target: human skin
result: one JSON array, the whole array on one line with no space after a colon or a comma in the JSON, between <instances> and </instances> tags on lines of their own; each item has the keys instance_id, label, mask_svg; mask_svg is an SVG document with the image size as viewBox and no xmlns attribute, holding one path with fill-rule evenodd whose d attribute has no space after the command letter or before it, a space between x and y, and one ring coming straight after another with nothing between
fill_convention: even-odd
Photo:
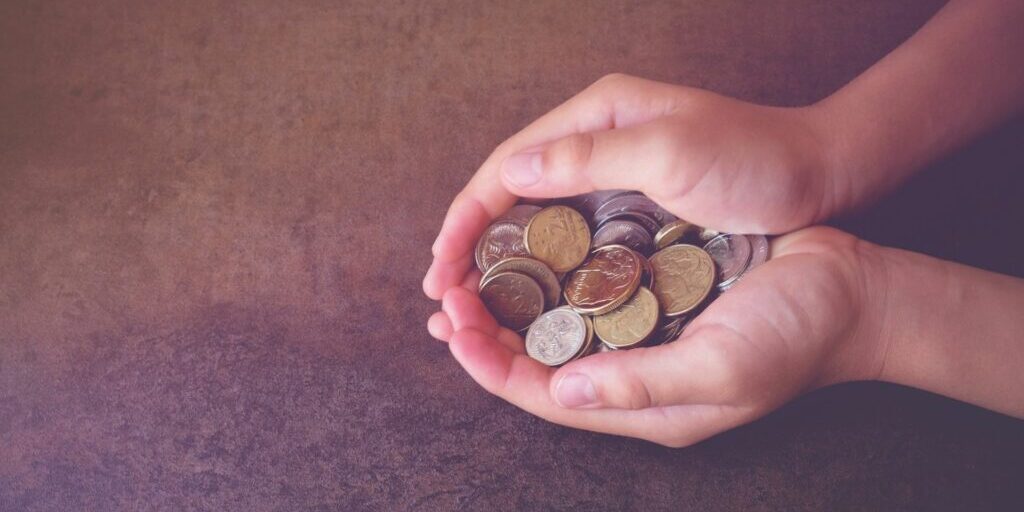
<instances>
[{"instance_id":1,"label":"human skin","mask_svg":"<svg viewBox=\"0 0 1024 512\"><path fill-rule=\"evenodd\" d=\"M754 105L704 91L616 75L604 78L501 144L454 200L432 250L435 258L423 282L426 295L444 302L427 324L434 337L448 341L455 357L484 388L536 415L570 426L643 438L672 446L689 444L764 414L804 391L847 380L881 379L919 387L1018 416L1024 416L1024 342L1024 287L1020 280L875 245L827 228L808 228L774 240L772 260L751 273L692 322L679 341L660 347L594 355L554 371L523 355L521 338L498 327L473 293L479 273L471 269L473 244L490 221L521 197L560 197L601 189L638 189L683 219L721 231L786 233L824 220L839 212L860 207L902 183L916 170L1020 110L1024 100L1024 68L1016 61L1024 46L1024 3L993 1L952 1L913 37L845 87L814 105L792 109Z\"/></svg>"}]
</instances>

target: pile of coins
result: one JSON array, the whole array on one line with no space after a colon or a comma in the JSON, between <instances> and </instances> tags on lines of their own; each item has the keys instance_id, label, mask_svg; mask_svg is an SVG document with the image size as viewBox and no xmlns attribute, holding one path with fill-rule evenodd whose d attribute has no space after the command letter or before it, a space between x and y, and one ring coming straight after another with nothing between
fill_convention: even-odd
<instances>
[{"instance_id":1,"label":"pile of coins","mask_svg":"<svg viewBox=\"0 0 1024 512\"><path fill-rule=\"evenodd\" d=\"M518 204L494 221L484 232L475 249L476 264L483 274L479 287L481 299L500 325L525 334L527 354L548 366L558 366L594 352L657 345L677 339L690 319L722 292L735 284L745 273L769 259L769 244L765 236L721 233L707 230L675 217L641 193L626 191L600 191L545 204Z\"/></svg>"}]
</instances>

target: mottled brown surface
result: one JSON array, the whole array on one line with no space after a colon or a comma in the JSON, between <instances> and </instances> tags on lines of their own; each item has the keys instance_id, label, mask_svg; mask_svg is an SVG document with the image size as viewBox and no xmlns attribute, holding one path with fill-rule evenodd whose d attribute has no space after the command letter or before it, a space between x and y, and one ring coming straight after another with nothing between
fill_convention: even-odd
<instances>
[{"instance_id":1,"label":"mottled brown surface","mask_svg":"<svg viewBox=\"0 0 1024 512\"><path fill-rule=\"evenodd\" d=\"M907 37L939 7L935 1L807 2L560 3L220 2L1 2L0 7L0 510L332 510L685 509L702 510L849 509L984 510L1024 506L1024 428L1022 422L918 391L877 384L850 385L815 393L750 426L684 451L566 429L537 420L482 392L424 330L434 306L419 291L432 240L448 202L496 143L606 72L620 71L708 88L750 100L792 105L813 101L839 86ZM1023 276L1020 234L1024 126L1018 121L948 159L876 209L841 223L864 237Z\"/></svg>"}]
</instances>

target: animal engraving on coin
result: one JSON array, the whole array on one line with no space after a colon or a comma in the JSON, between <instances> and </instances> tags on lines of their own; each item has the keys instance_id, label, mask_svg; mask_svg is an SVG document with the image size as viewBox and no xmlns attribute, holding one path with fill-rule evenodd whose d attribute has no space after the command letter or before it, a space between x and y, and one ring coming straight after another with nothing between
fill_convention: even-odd
<instances>
[{"instance_id":1,"label":"animal engraving on coin","mask_svg":"<svg viewBox=\"0 0 1024 512\"><path fill-rule=\"evenodd\" d=\"M594 318L594 329L599 338L605 343L617 348L624 348L636 345L648 338L657 326L659 317L659 305L653 293L646 288L640 287L628 301L609 313Z\"/></svg>"},{"instance_id":2,"label":"animal engraving on coin","mask_svg":"<svg viewBox=\"0 0 1024 512\"><path fill-rule=\"evenodd\" d=\"M550 206L535 214L527 226L525 234L526 248L530 255L546 264L555 272L566 272L578 266L587 256L590 246L590 232L586 221L576 210L563 206Z\"/></svg>"},{"instance_id":3,"label":"animal engraving on coin","mask_svg":"<svg viewBox=\"0 0 1024 512\"><path fill-rule=\"evenodd\" d=\"M610 311L629 298L638 286L642 269L639 257L628 248L620 246L605 246L594 251L589 259L568 277L564 293L568 304L576 311L599 314Z\"/></svg>"},{"instance_id":4,"label":"animal engraving on coin","mask_svg":"<svg viewBox=\"0 0 1024 512\"><path fill-rule=\"evenodd\" d=\"M493 265L504 258L528 255L524 238L525 226L516 222L506 221L493 224L486 229L478 243L475 254L477 266L484 273Z\"/></svg>"},{"instance_id":5,"label":"animal engraving on coin","mask_svg":"<svg viewBox=\"0 0 1024 512\"><path fill-rule=\"evenodd\" d=\"M544 303L543 293L539 285L527 276L513 272L506 272L494 276L481 286L479 294L482 301L495 318L499 324L515 331L520 331L528 327L542 312Z\"/></svg>"},{"instance_id":6,"label":"animal engraving on coin","mask_svg":"<svg viewBox=\"0 0 1024 512\"><path fill-rule=\"evenodd\" d=\"M567 308L558 308L543 314L534 322L527 333L525 342L527 354L532 358L548 366L557 366L570 360L582 349L586 341L587 329L583 317Z\"/></svg>"},{"instance_id":7,"label":"animal engraving on coin","mask_svg":"<svg viewBox=\"0 0 1024 512\"><path fill-rule=\"evenodd\" d=\"M700 305L710 292L715 280L715 263L706 252L698 247L685 244L680 244L668 247L656 253L649 259L655 274L655 282L653 291L666 316L676 316L690 311Z\"/></svg>"}]
</instances>

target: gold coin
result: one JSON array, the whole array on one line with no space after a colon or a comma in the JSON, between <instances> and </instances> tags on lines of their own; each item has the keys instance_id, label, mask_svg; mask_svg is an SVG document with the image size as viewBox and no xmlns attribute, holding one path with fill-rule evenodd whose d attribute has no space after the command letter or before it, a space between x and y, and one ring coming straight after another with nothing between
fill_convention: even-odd
<instances>
[{"instance_id":1,"label":"gold coin","mask_svg":"<svg viewBox=\"0 0 1024 512\"><path fill-rule=\"evenodd\" d=\"M564 206L552 206L543 209L532 217L525 230L525 246L530 255L544 263L555 272L566 272L580 265L587 257L591 243L589 226L584 218L574 209Z\"/></svg>"},{"instance_id":2,"label":"gold coin","mask_svg":"<svg viewBox=\"0 0 1024 512\"><path fill-rule=\"evenodd\" d=\"M649 259L654 271L655 281L653 292L666 316L676 316L693 310L705 300L714 285L715 273L714 263L710 256L700 248L692 245L682 244L670 246L656 253Z\"/></svg>"},{"instance_id":3,"label":"gold coin","mask_svg":"<svg viewBox=\"0 0 1024 512\"><path fill-rule=\"evenodd\" d=\"M618 245L609 245L594 250L585 262L568 276L565 286L564 295L568 304L577 312L600 315L611 311L629 299L639 285L642 272L640 256L627 247Z\"/></svg>"},{"instance_id":4,"label":"gold coin","mask_svg":"<svg viewBox=\"0 0 1024 512\"><path fill-rule=\"evenodd\" d=\"M679 219L664 225L655 235L654 242L658 251L675 243L691 232L695 231L698 227L684 220Z\"/></svg>"},{"instance_id":5,"label":"gold coin","mask_svg":"<svg viewBox=\"0 0 1024 512\"><path fill-rule=\"evenodd\" d=\"M557 306L560 299L561 289L560 281L554 272L543 263L535 259L524 257L509 257L499 261L489 268L482 278L481 283L487 282L492 276L509 271L524 274L533 279L541 288L545 297L545 310L552 309Z\"/></svg>"},{"instance_id":6,"label":"gold coin","mask_svg":"<svg viewBox=\"0 0 1024 512\"><path fill-rule=\"evenodd\" d=\"M658 324L659 314L659 305L655 296L648 288L640 287L630 299L614 310L607 314L595 317L593 321L595 334L606 344L615 348L626 348L640 344L654 331Z\"/></svg>"},{"instance_id":7,"label":"gold coin","mask_svg":"<svg viewBox=\"0 0 1024 512\"><path fill-rule=\"evenodd\" d=\"M543 292L538 284L528 276L514 272L504 272L493 276L480 287L479 295L482 301L500 325L515 331L521 331L529 327L532 322L543 312L544 300Z\"/></svg>"}]
</instances>

